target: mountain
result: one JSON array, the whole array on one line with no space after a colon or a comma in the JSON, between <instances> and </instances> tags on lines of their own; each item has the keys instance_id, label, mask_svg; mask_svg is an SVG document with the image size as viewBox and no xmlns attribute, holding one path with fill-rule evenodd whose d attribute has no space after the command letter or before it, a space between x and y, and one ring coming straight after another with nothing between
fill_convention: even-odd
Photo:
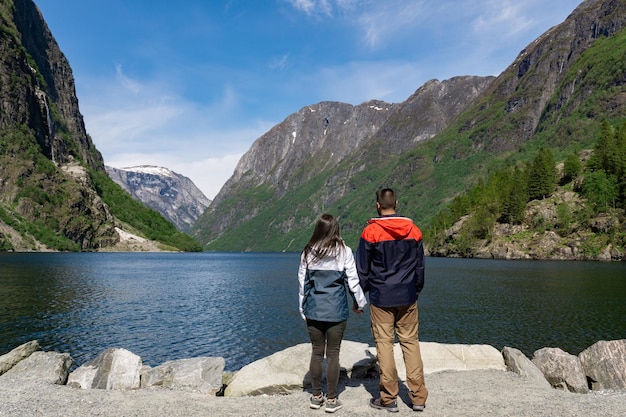
<instances>
[{"instance_id":1,"label":"mountain","mask_svg":"<svg viewBox=\"0 0 626 417\"><path fill-rule=\"evenodd\" d=\"M373 202L375 189L386 186L396 187L400 200L399 212L426 226L442 208L493 170L531 160L541 146L551 148L557 160L570 152L592 147L602 121L621 119L626 112L626 88L624 27L626 23L626 1L588 0L581 3L564 22L548 30L525 48L508 68L496 77L462 77L427 83L404 103L379 107L388 109L388 117L371 122L366 118L328 117L327 113L347 106L339 103L323 103L303 108L257 140L242 158L235 171L191 232L208 250L300 250L310 235L313 222L321 212L330 212L340 217L344 237L349 244L356 245L360 231L369 217L375 214ZM339 133L338 127L350 125L361 134L357 139ZM368 114L371 104L365 103L352 109Z\"/></svg>"},{"instance_id":2,"label":"mountain","mask_svg":"<svg viewBox=\"0 0 626 417\"><path fill-rule=\"evenodd\" d=\"M187 232L211 202L197 187L189 178L163 167L151 166L140 166L117 169L109 166L105 166L106 171L110 178L139 201L161 214L183 232Z\"/></svg>"},{"instance_id":3,"label":"mountain","mask_svg":"<svg viewBox=\"0 0 626 417\"><path fill-rule=\"evenodd\" d=\"M491 81L493 77L457 77L443 82L432 80L420 88L405 103L393 104L377 101L369 101L356 106L335 102L324 102L302 108L255 141L250 150L244 154L238 163L231 178L227 181L205 213L198 219L191 232L201 243L208 243L218 239L224 242L232 236L233 242L219 248L231 250L292 250L295 235L301 244L307 228L320 212L354 192L349 182L357 173L372 172L364 155L375 149L381 150L376 169L384 168L388 160L392 160L415 145L431 138L447 126ZM257 236L258 240L247 239L231 232L237 230ZM280 242L276 243L275 238L279 235Z\"/></svg>"},{"instance_id":4,"label":"mountain","mask_svg":"<svg viewBox=\"0 0 626 417\"><path fill-rule=\"evenodd\" d=\"M172 250L199 250L198 244L191 238L177 231L174 226L155 212L142 206L109 179L105 171L102 157L87 132L79 109L71 67L32 0L5 0L0 3L0 250L110 250L118 248L123 236L135 235L140 239L156 241L151 247Z\"/></svg>"}]
</instances>

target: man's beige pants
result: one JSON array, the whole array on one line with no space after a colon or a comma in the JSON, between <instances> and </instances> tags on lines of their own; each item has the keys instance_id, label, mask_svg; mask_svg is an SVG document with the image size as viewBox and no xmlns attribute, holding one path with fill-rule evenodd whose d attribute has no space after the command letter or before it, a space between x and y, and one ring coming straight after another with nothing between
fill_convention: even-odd
<instances>
[{"instance_id":1,"label":"man's beige pants","mask_svg":"<svg viewBox=\"0 0 626 417\"><path fill-rule=\"evenodd\" d=\"M393 351L394 343L394 334L397 335L402 351L406 370L406 381L410 391L410 398L413 405L424 405L428 395L424 379L423 365L418 337L418 315L417 302L407 306L397 307L377 307L370 304L372 334L376 345L378 362L380 370L380 395L381 403L386 405L396 400L399 392L398 375Z\"/></svg>"}]
</instances>

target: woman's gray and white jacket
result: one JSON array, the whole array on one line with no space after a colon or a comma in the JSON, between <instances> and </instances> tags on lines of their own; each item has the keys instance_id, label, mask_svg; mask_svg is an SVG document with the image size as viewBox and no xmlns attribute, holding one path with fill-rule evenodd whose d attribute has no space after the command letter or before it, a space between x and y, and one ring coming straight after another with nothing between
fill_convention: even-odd
<instances>
[{"instance_id":1,"label":"woman's gray and white jacket","mask_svg":"<svg viewBox=\"0 0 626 417\"><path fill-rule=\"evenodd\" d=\"M349 308L346 288L347 284L352 301L356 302L359 309L363 309L368 302L360 286L353 253L349 247L344 244L333 256L317 260L309 253L308 259L304 259L304 252L301 256L298 274L299 286L299 307L301 318L329 322L339 322L347 319L349 315ZM309 252L315 252L315 248Z\"/></svg>"}]
</instances>

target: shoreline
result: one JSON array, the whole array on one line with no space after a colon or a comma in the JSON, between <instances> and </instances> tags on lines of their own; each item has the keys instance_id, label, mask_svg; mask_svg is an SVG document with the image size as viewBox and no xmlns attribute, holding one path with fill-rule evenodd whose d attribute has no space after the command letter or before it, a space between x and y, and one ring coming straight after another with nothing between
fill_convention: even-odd
<instances>
[{"instance_id":1,"label":"shoreline","mask_svg":"<svg viewBox=\"0 0 626 417\"><path fill-rule=\"evenodd\" d=\"M276 417L302 415L320 416L327 415L323 410L312 410L308 408L308 390L295 390L286 395L268 395L241 397L215 397L197 391L164 389L160 388L123 391L90 389L86 390L32 381L0 378L0 390L3 394L0 404L0 416L23 417L95 416L106 417L131 417L162 416L175 417L212 416L268 416ZM505 417L524 417L549 416L563 417L600 415L605 416L617 416L626 415L626 392L604 391L576 394L542 386L513 372L494 370L473 370L469 371L444 371L426 375L426 384L430 392L426 409L421 415L432 417L454 416L473 417L489 415ZM340 398L344 407L335 414L342 416L385 416L388 412L372 409L368 404L369 399L378 393L378 378L369 378L349 381L340 381ZM400 410L396 415L416 415L408 406L408 390L402 383L398 403Z\"/></svg>"},{"instance_id":2,"label":"shoreline","mask_svg":"<svg viewBox=\"0 0 626 417\"><path fill-rule=\"evenodd\" d=\"M243 394L231 396L218 396L203 386L186 383L178 385L152 384L136 389L134 384L124 385L129 389L82 389L76 384L59 385L59 379L45 377L60 361L55 354L53 360L47 364L37 360L17 372L7 372L0 375L0 416L23 417L58 417L73 416L126 417L263 416L274 417L308 415L326 415L323 410L310 410L309 405L310 387L306 384L293 384L289 376L281 373L282 389L273 391L256 391L277 393L257 395ZM477 346L426 344L422 349L425 362L431 364L425 371L425 380L429 395L423 416L440 417L483 417L487 415L506 417L525 417L548 416L555 417L626 416L626 390L593 390L581 393L554 388L543 379L517 366L503 367L507 355L488 345ZM344 405L337 415L350 416L382 416L388 412L370 408L369 399L379 397L378 374L369 372L352 373L354 367L346 367L347 375L339 380L339 398ZM288 369L300 382L309 364L304 354L306 344L301 344L265 359L270 365L260 363L240 374L248 393L255 393L254 384L265 384L264 376L275 369ZM394 350L400 378L397 415L415 415L411 407L408 388L403 379L404 372L400 348ZM33 341L14 349L12 357L5 357L5 365L16 366L13 362L31 359L31 350L37 349L37 342ZM351 341L344 351L346 363L357 364L365 346ZM513 359L517 350L512 348L508 360L519 364L519 359ZM500 354L505 355L494 361Z\"/></svg>"}]
</instances>

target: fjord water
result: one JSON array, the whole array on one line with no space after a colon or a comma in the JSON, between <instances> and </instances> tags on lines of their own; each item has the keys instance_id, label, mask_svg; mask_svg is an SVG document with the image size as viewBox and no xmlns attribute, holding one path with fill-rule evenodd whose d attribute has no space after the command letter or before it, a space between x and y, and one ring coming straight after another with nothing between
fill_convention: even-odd
<instances>
[{"instance_id":1,"label":"fjord water","mask_svg":"<svg viewBox=\"0 0 626 417\"><path fill-rule=\"evenodd\" d=\"M44 350L70 353L76 366L90 360L109 347L125 348L142 357L143 362L154 367L168 360L204 356L225 357L227 370L236 370L253 361L299 343L309 342L306 330L297 308L297 273L299 253L5 253L0 255L0 355L29 340L38 340ZM559 347L574 355L597 341L626 338L626 263L485 260L426 258L426 285L419 299L420 340L444 343L489 344L499 349L505 346L517 347L528 356L541 347ZM351 314L344 339L372 344L368 316Z\"/></svg>"}]
</instances>

